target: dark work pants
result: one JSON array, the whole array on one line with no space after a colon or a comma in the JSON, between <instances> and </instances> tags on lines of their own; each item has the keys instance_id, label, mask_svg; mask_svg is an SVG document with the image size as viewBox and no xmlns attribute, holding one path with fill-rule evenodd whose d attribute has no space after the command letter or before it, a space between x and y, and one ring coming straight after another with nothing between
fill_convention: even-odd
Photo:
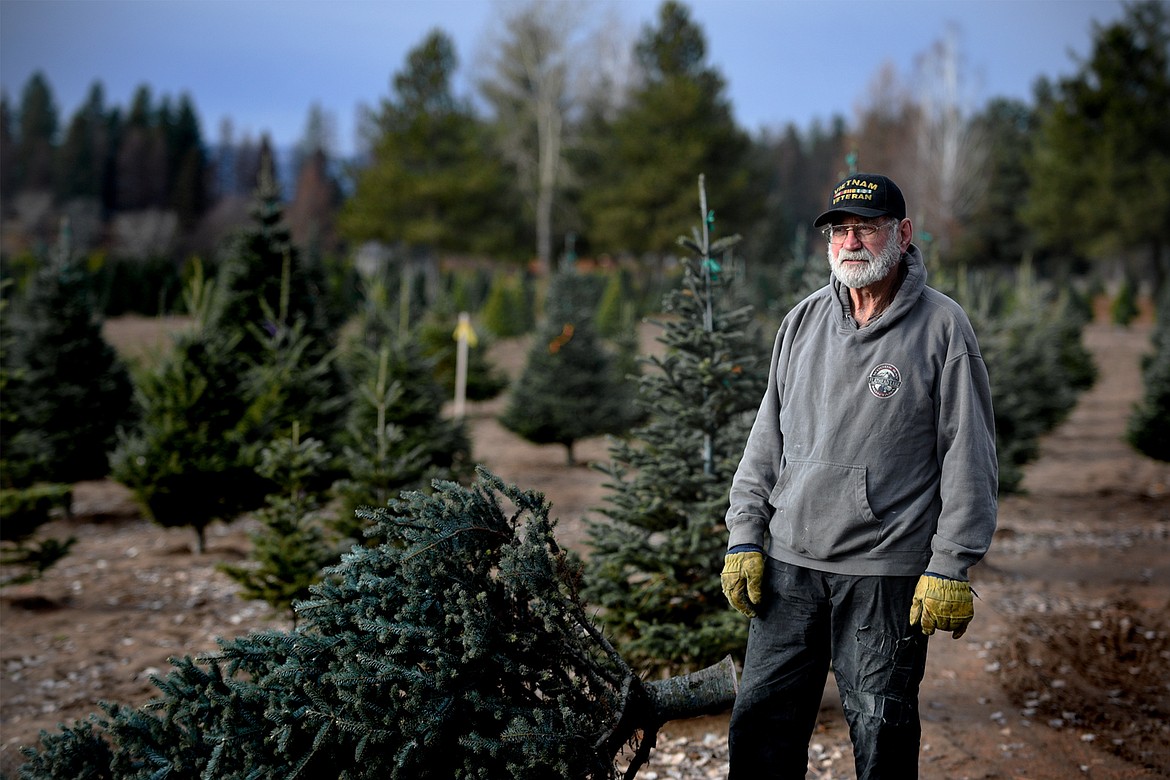
<instances>
[{"instance_id":1,"label":"dark work pants","mask_svg":"<svg viewBox=\"0 0 1170 780\"><path fill-rule=\"evenodd\" d=\"M741 683L729 726L730 766L729 780L798 780L806 777L809 743L815 724L831 659L852 739L858 780L911 780L916 777L920 738L918 694L926 663L927 637L909 623L909 613L917 577L861 577L827 573L781 563L769 558L766 563L763 602L751 623Z\"/></svg>"}]
</instances>

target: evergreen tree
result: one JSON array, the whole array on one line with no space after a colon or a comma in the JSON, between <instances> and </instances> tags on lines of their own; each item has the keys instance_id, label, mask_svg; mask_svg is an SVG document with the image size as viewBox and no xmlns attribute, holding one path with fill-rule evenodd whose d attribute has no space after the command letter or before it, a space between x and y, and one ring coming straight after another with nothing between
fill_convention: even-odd
<instances>
[{"instance_id":1,"label":"evergreen tree","mask_svg":"<svg viewBox=\"0 0 1170 780\"><path fill-rule=\"evenodd\" d=\"M694 256L686 262L682 284L664 298L663 309L671 317L663 325L663 356L647 358L652 367L639 380L638 401L648 418L628 439L611 442L609 464L598 466L609 478L607 504L602 510L607 520L590 523L591 552L584 591L589 602L601 608L599 618L624 656L637 665L658 668L697 668L727 653L743 650L747 624L727 606L718 577L726 547L724 517L730 484L767 381L767 352L753 323L752 308L737 305L731 284L730 249L740 238L733 236L711 243L704 194L702 231L686 244Z\"/></svg>"},{"instance_id":2,"label":"evergreen tree","mask_svg":"<svg viewBox=\"0 0 1170 780\"><path fill-rule=\"evenodd\" d=\"M335 777L350 780L412 778L602 779L618 777L614 757L629 744L641 744L624 777L631 780L646 760L664 721L725 710L734 698L734 669L729 660L700 676L645 683L638 678L590 620L576 590L581 568L557 545L547 503L541 494L523 492L482 471L471 489L439 482L436 494L411 493L368 515L390 542L374 548L355 548L298 607L302 628L290 633L268 631L223 641L217 654L178 660L165 679L154 678L161 697L141 709L105 704L105 716L42 735L40 750L27 748L21 777L32 780L67 777Z\"/></svg>"},{"instance_id":3,"label":"evergreen tree","mask_svg":"<svg viewBox=\"0 0 1170 780\"><path fill-rule=\"evenodd\" d=\"M0 586L30 581L38 577L66 554L75 541L72 537L63 542L53 538L33 539L37 529L49 521L51 512L57 508L69 511L73 486L62 483L43 483L21 484L13 480L13 472L27 474L33 470L28 464L13 464L6 445L0 452L0 527L0 563L16 572L0 582ZM12 340L9 329L0 330L0 397L6 401L0 405L0 426L7 436L20 421L20 414L7 402L10 387L22 378L23 370L10 367L8 353ZM10 301L0 296L0 318L4 315Z\"/></svg>"},{"instance_id":4,"label":"evergreen tree","mask_svg":"<svg viewBox=\"0 0 1170 780\"><path fill-rule=\"evenodd\" d=\"M761 213L745 233L741 256L769 258L768 268L753 267L750 271L773 270L772 258L781 259L791 255L795 241L805 241L814 235L811 224L824 207L822 193L839 179L840 162L848 152L849 134L843 118L835 117L828 129L816 120L803 132L790 122L778 136L765 131L752 142L752 166L764 192L760 197ZM802 254L792 259L803 260Z\"/></svg>"},{"instance_id":5,"label":"evergreen tree","mask_svg":"<svg viewBox=\"0 0 1170 780\"><path fill-rule=\"evenodd\" d=\"M1164 0L1143 0L1126 5L1122 20L1106 25L1094 25L1093 50L1075 76L1061 80L1042 110L1041 124L1028 169L1031 179L1025 218L1042 245L1091 257L1129 250L1145 251L1156 287L1168 271L1164 216L1170 212L1170 190L1163 185L1170 177L1170 124L1165 115L1170 102L1170 10Z\"/></svg>"},{"instance_id":6,"label":"evergreen tree","mask_svg":"<svg viewBox=\"0 0 1170 780\"><path fill-rule=\"evenodd\" d=\"M363 368L364 382L357 387L343 455L346 475L333 484L333 491L341 500L341 508L332 526L343 538L357 544L385 541L368 539L369 528L356 510L370 507L384 506L398 489L416 482L427 467L425 443L417 441L407 442L407 431L389 422L391 410L402 403L405 391L403 382L392 379L389 368L390 348L386 343L374 356L367 346L358 347L364 366L376 365L376 373L368 376L368 368ZM374 425L369 427L368 421L371 411L374 416Z\"/></svg>"},{"instance_id":7,"label":"evergreen tree","mask_svg":"<svg viewBox=\"0 0 1170 780\"><path fill-rule=\"evenodd\" d=\"M250 536L253 547L248 565L223 565L222 570L242 586L241 595L247 599L262 599L275 608L289 610L296 626L294 603L310 596L310 586L320 581L322 569L337 560L337 551L328 541L320 514L323 505L322 494L312 488L330 457L319 440L311 438L299 439L299 426L294 426L290 436L275 442L261 452L257 472L279 489L267 496L265 507L255 514L263 529Z\"/></svg>"},{"instance_id":8,"label":"evergreen tree","mask_svg":"<svg viewBox=\"0 0 1170 780\"><path fill-rule=\"evenodd\" d=\"M6 93L0 93L0 213L6 220L17 190L18 180L18 161L17 138L15 128L15 118Z\"/></svg>"},{"instance_id":9,"label":"evergreen tree","mask_svg":"<svg viewBox=\"0 0 1170 780\"><path fill-rule=\"evenodd\" d=\"M393 77L395 99L384 102L378 117L371 164L358 172L355 192L343 209L339 222L344 235L356 241L376 240L391 245L400 243L423 252L441 251L513 254L523 245L516 215L520 213L510 173L495 155L487 128L478 120L469 104L454 97L451 86L457 62L454 46L448 35L436 30L408 55L404 70Z\"/></svg>"},{"instance_id":10,"label":"evergreen tree","mask_svg":"<svg viewBox=\"0 0 1170 780\"><path fill-rule=\"evenodd\" d=\"M342 477L333 487L342 500L342 508L335 528L358 543L363 540L364 522L354 511L360 507L381 506L404 489L423 489L434 480L458 480L470 474L470 441L463 423L445 417L442 409L449 396L435 376L434 360L425 354L413 329L402 333L393 311L380 303L385 297L375 290L352 338L343 343L341 359L351 393L344 432L339 438L343 448Z\"/></svg>"},{"instance_id":11,"label":"evergreen tree","mask_svg":"<svg viewBox=\"0 0 1170 780\"><path fill-rule=\"evenodd\" d=\"M255 473L261 448L289 434L295 424L322 434L323 439L336 434L345 401L342 386L328 342L331 338L310 287L299 279L270 183L258 190L255 226L241 236L236 254L215 282L205 283L199 266L188 290L187 309L196 316L196 328L177 337L172 349L138 376L137 395L143 424L124 436L117 453L115 477L131 488L154 521L165 526L189 526L196 530L198 551L203 552L205 528L215 520L229 522L243 511L259 507L272 484ZM263 268L277 275L275 281L263 278Z\"/></svg>"},{"instance_id":12,"label":"evergreen tree","mask_svg":"<svg viewBox=\"0 0 1170 780\"><path fill-rule=\"evenodd\" d=\"M961 274L949 293L964 306L970 316L990 375L995 422L1000 493L1019 491L1024 466L1038 456L1040 438L1061 423L1073 409L1080 394L1094 384L1098 371L1081 339L1086 317L1065 291L1059 295L1033 277L1030 266L1024 264L1015 280L990 273ZM944 292L950 282L942 276L935 285Z\"/></svg>"},{"instance_id":13,"label":"evergreen tree","mask_svg":"<svg viewBox=\"0 0 1170 780\"><path fill-rule=\"evenodd\" d=\"M241 381L249 381L252 400L267 397L266 417L253 432L256 442L265 443L288 434L294 420L326 442L332 442L344 425L344 381L332 353L336 340L336 326L325 306L324 284L319 267L309 265L291 241L270 151L264 153L253 202L251 223L237 235L232 250L220 270L213 307L209 311L210 327L236 342L231 354Z\"/></svg>"},{"instance_id":14,"label":"evergreen tree","mask_svg":"<svg viewBox=\"0 0 1170 780\"><path fill-rule=\"evenodd\" d=\"M149 86L143 85L136 89L120 133L115 157L116 209L123 211L136 211L167 208L169 187L166 139L159 126L160 111L156 109Z\"/></svg>"},{"instance_id":15,"label":"evergreen tree","mask_svg":"<svg viewBox=\"0 0 1170 780\"><path fill-rule=\"evenodd\" d=\"M181 226L186 230L192 230L209 205L209 194L207 190L209 163L194 105L186 94L180 98L177 111L167 131L169 206L176 212Z\"/></svg>"},{"instance_id":16,"label":"evergreen tree","mask_svg":"<svg viewBox=\"0 0 1170 780\"><path fill-rule=\"evenodd\" d=\"M203 552L205 528L214 520L230 521L243 511L259 507L272 484L255 473L261 448L289 433L294 421L329 441L339 428L345 394L329 348L334 337L319 298L320 285L291 246L270 156L264 159L254 201L253 222L240 233L216 281L205 284L200 273L193 279L186 307L198 320L195 329L178 337L172 350L138 378L138 397L143 417L142 426L126 434L119 447L115 476L133 490L153 520L164 526L190 526L196 531L198 550Z\"/></svg>"},{"instance_id":17,"label":"evergreen tree","mask_svg":"<svg viewBox=\"0 0 1170 780\"><path fill-rule=\"evenodd\" d=\"M107 114L104 104L104 94L100 84L95 83L91 88L86 102L72 119L58 154L58 164L60 176L60 194L67 200L78 198L91 200L101 204L106 178L108 174L107 166L111 157Z\"/></svg>"},{"instance_id":18,"label":"evergreen tree","mask_svg":"<svg viewBox=\"0 0 1170 780\"><path fill-rule=\"evenodd\" d=\"M1020 193L1027 191L1029 182L1026 162L1036 131L1037 118L1035 110L1023 102L999 98L991 101L981 114L974 118L974 133L985 138L988 157L985 170L981 175L985 180L985 188L947 260L951 267L985 267L989 265L1013 265L1034 251L1034 237L1022 222Z\"/></svg>"},{"instance_id":19,"label":"evergreen tree","mask_svg":"<svg viewBox=\"0 0 1170 780\"><path fill-rule=\"evenodd\" d=\"M214 298L214 283L205 283L198 265L187 292L187 306L197 322L190 330L177 333L170 349L161 355L157 363L136 373L135 396L141 419L134 429L123 432L113 458L113 477L131 489L149 517L163 527L190 527L195 531L198 553L205 550L205 529L214 520L230 521L243 511L259 507L270 485L255 472L258 441L251 424L251 399L246 397L240 364L234 355L241 335L211 327L208 311Z\"/></svg>"},{"instance_id":20,"label":"evergreen tree","mask_svg":"<svg viewBox=\"0 0 1170 780\"><path fill-rule=\"evenodd\" d=\"M758 213L759 195L752 190L748 137L736 126L722 76L706 64L706 39L685 5L673 0L661 4L656 26L646 28L637 44L636 55L643 79L612 123L606 123L593 141L595 158L591 161L589 185L583 196L582 209L590 224L591 245L640 253L661 251L692 225L693 201L690 195L695 171L701 171L722 191L726 210L744 225L752 223Z\"/></svg>"},{"instance_id":21,"label":"evergreen tree","mask_svg":"<svg viewBox=\"0 0 1170 780\"><path fill-rule=\"evenodd\" d=\"M573 445L579 440L598 435L623 433L639 419L632 405L632 385L617 373L615 356L602 345L593 323L597 302L595 281L569 270L558 273L551 281L547 298L545 324L536 333L522 374L512 386L509 403L500 420L506 428L537 444L559 443L565 447L567 464L574 465Z\"/></svg>"},{"instance_id":22,"label":"evergreen tree","mask_svg":"<svg viewBox=\"0 0 1170 780\"><path fill-rule=\"evenodd\" d=\"M19 130L16 159L17 189L53 192L56 182L54 161L59 125L59 114L48 81L42 72L38 71L31 76L22 92L19 114Z\"/></svg>"},{"instance_id":23,"label":"evergreen tree","mask_svg":"<svg viewBox=\"0 0 1170 780\"><path fill-rule=\"evenodd\" d=\"M217 327L245 332L258 327L270 332L277 327L303 319L306 334L315 341L309 358L315 359L327 352L333 340L334 328L324 307L324 285L318 269L308 267L291 240L291 234L284 218L284 209L271 152L265 147L252 206L250 223L236 238L230 254L220 272L221 297L218 308L213 312ZM240 346L253 356L263 349L257 340L246 340Z\"/></svg>"},{"instance_id":24,"label":"evergreen tree","mask_svg":"<svg viewBox=\"0 0 1170 780\"><path fill-rule=\"evenodd\" d=\"M131 421L132 388L129 373L110 345L103 340L89 275L72 253L67 222L52 257L39 269L24 297L16 303L10 324L11 345L7 357L10 374L3 401L12 419L5 427L3 454L5 481L20 487L40 481L68 483L105 477L109 472L108 452L114 448L117 428Z\"/></svg>"},{"instance_id":25,"label":"evergreen tree","mask_svg":"<svg viewBox=\"0 0 1170 780\"><path fill-rule=\"evenodd\" d=\"M1110 310L1111 319L1114 324L1128 327L1139 314L1136 286L1132 278L1127 274L1123 279L1116 295L1111 303Z\"/></svg>"},{"instance_id":26,"label":"evergreen tree","mask_svg":"<svg viewBox=\"0 0 1170 780\"><path fill-rule=\"evenodd\" d=\"M530 332L535 325L535 319L529 286L520 274L509 272L496 272L492 277L491 282L481 316L485 326L491 333L501 338L510 338Z\"/></svg>"},{"instance_id":27,"label":"evergreen tree","mask_svg":"<svg viewBox=\"0 0 1170 780\"><path fill-rule=\"evenodd\" d=\"M25 488L0 487L0 515L3 519L0 529L0 563L11 573L0 580L0 587L33 581L64 557L76 542L76 538L71 536L65 539L35 536L38 529L52 519L52 514L56 509L68 514L72 499L72 486L60 483L38 483Z\"/></svg>"},{"instance_id":28,"label":"evergreen tree","mask_svg":"<svg viewBox=\"0 0 1170 780\"><path fill-rule=\"evenodd\" d=\"M1152 353L1143 357L1142 370L1144 393L1141 401L1135 407L1129 419L1127 430L1127 439L1132 446L1147 456L1163 461L1170 461L1170 292L1164 291L1157 310L1155 326L1151 337Z\"/></svg>"},{"instance_id":29,"label":"evergreen tree","mask_svg":"<svg viewBox=\"0 0 1170 780\"><path fill-rule=\"evenodd\" d=\"M627 274L619 269L607 275L605 287L598 305L596 319L599 333L606 338L615 339L633 330L636 306L630 287Z\"/></svg>"}]
</instances>

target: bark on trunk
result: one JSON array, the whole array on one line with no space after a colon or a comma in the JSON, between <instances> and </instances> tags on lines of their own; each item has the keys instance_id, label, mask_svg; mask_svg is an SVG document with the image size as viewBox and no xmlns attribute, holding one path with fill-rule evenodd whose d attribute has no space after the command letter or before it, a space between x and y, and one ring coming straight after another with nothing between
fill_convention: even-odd
<instances>
[{"instance_id":1,"label":"bark on trunk","mask_svg":"<svg viewBox=\"0 0 1170 780\"><path fill-rule=\"evenodd\" d=\"M735 700L738 688L737 672L731 657L727 656L721 661L707 668L688 674L657 681L644 682L633 677L628 678L623 685L623 696L626 702L619 721L609 733L598 742L598 748L610 756L617 756L625 746L637 743L637 748L623 776L624 780L633 780L641 767L648 761L651 750L655 747L659 729L669 721L720 713L730 709Z\"/></svg>"},{"instance_id":2,"label":"bark on trunk","mask_svg":"<svg viewBox=\"0 0 1170 780\"><path fill-rule=\"evenodd\" d=\"M657 717L663 722L721 713L731 708L737 695L738 681L735 666L729 655L716 664L689 674L647 683Z\"/></svg>"}]
</instances>

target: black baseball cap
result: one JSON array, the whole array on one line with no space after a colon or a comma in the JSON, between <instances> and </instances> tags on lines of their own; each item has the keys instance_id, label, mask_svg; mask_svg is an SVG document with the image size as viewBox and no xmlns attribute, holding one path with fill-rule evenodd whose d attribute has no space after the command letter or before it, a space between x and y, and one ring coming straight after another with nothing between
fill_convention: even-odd
<instances>
[{"instance_id":1,"label":"black baseball cap","mask_svg":"<svg viewBox=\"0 0 1170 780\"><path fill-rule=\"evenodd\" d=\"M849 176L839 182L833 190L829 203L829 208L814 220L813 227L819 227L830 222L837 216L848 214L869 218L889 215L901 220L905 218L906 212L905 200L901 191L893 181L884 175L865 173L857 173Z\"/></svg>"}]
</instances>

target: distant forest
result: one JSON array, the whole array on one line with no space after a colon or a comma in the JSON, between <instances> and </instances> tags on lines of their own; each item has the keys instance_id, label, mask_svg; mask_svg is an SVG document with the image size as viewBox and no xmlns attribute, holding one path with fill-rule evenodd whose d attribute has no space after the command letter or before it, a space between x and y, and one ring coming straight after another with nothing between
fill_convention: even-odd
<instances>
[{"instance_id":1,"label":"distant forest","mask_svg":"<svg viewBox=\"0 0 1170 780\"><path fill-rule=\"evenodd\" d=\"M851 170L883 170L903 184L920 243L935 262L954 267L1033 264L1044 273L1134 274L1160 285L1168 260L1164 230L1170 210L1170 81L1167 4L1153 0L1129 4L1121 21L1094 29L1093 52L1056 82L1037 81L1032 102L993 98L979 107L965 104L960 54L950 38L927 45L911 78L879 70L854 118L750 134L735 124L723 76L708 63L704 36L685 4L669 0L630 48L627 72L594 74L571 44L587 20L558 18L539 4L520 6L500 24L493 62L477 74L475 103L451 90L459 59L452 40L437 30L413 49L364 123L365 150L357 159L339 160L331 148L326 118L315 105L307 112L305 136L295 149L273 150L268 137L207 140L192 96L157 95L144 83L127 106L109 105L101 83L94 83L84 104L65 122L45 75L33 74L16 100L0 100L0 198L3 275L19 279L67 232L72 252L91 258L91 264L135 263L177 276L193 256L213 265L229 237L245 222L263 156L274 154L286 201L284 216L300 249L323 262L351 264L364 246L397 256L455 258L524 265L543 274L567 257L605 257L640 262L668 257L695 221L694 181L704 174L725 233L742 233L748 263L797 268L821 258L810 224L833 181ZM174 296L132 305L132 309L180 306Z\"/></svg>"}]
</instances>

